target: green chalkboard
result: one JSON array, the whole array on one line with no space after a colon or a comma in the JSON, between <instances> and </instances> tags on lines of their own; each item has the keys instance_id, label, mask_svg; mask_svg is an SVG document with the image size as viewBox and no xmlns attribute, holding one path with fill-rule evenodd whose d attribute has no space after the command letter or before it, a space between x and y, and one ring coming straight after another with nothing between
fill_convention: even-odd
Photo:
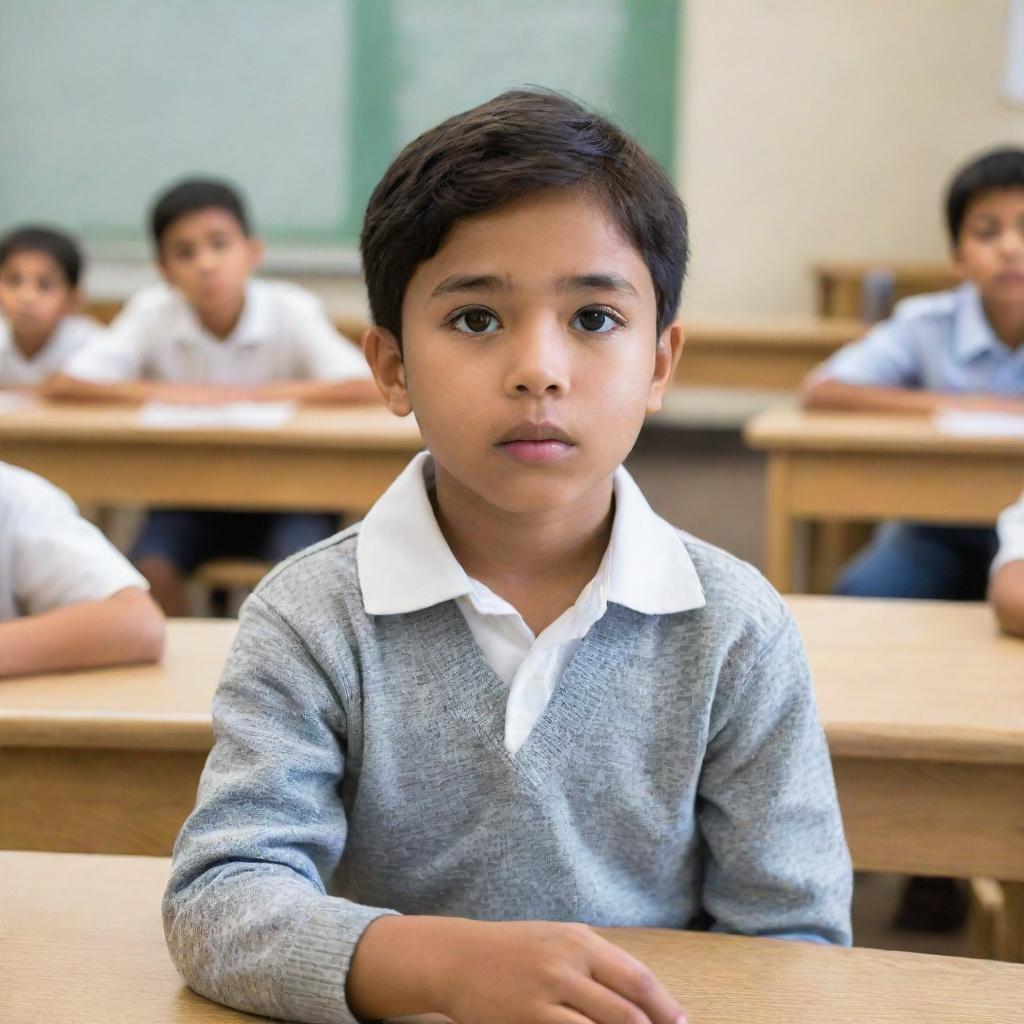
<instances>
[{"instance_id":1,"label":"green chalkboard","mask_svg":"<svg viewBox=\"0 0 1024 1024\"><path fill-rule=\"evenodd\" d=\"M157 189L192 172L226 176L243 185L261 233L279 247L336 248L354 244L370 190L399 148L429 125L507 88L530 83L565 90L618 119L671 170L678 130L676 86L681 14L677 0L328 0L4 0L0 5L0 227L40 219L65 225L95 243L144 241L146 210Z\"/></svg>"}]
</instances>

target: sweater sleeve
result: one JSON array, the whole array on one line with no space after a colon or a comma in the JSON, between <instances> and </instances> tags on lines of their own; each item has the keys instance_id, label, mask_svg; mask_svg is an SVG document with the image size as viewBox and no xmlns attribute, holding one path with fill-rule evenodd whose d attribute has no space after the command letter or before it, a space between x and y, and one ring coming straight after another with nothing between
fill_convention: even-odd
<instances>
[{"instance_id":1,"label":"sweater sleeve","mask_svg":"<svg viewBox=\"0 0 1024 1024\"><path fill-rule=\"evenodd\" d=\"M723 706L715 709L699 791L699 822L708 852L702 903L714 920L714 930L753 935L811 939L847 945L851 942L850 906L852 874L827 747L815 706L811 678L798 632L789 616L736 684L722 695Z\"/></svg>"},{"instance_id":2,"label":"sweater sleeve","mask_svg":"<svg viewBox=\"0 0 1024 1024\"><path fill-rule=\"evenodd\" d=\"M164 926L171 957L191 988L209 998L247 1012L299 1021L355 1023L345 998L346 976L354 949L367 925L387 911L326 895L324 883L341 857L346 837L346 816L339 792L344 770L346 727L343 703L310 650L274 609L255 594L244 606L238 634L214 700L214 746L202 775L196 806L176 842L171 877L163 902Z\"/></svg>"}]
</instances>

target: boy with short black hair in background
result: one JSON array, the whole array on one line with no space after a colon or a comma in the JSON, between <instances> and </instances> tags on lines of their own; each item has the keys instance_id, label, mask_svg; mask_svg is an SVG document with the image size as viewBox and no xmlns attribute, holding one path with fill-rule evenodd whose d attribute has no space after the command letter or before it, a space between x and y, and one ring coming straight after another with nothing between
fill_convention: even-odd
<instances>
[{"instance_id":1,"label":"boy with short black hair in background","mask_svg":"<svg viewBox=\"0 0 1024 1024\"><path fill-rule=\"evenodd\" d=\"M97 322L77 312L81 304L80 284L83 260L77 243L66 233L45 226L27 225L11 231L0 240L0 389L33 389L61 370L74 353L94 339L102 329Z\"/></svg>"},{"instance_id":2,"label":"boy with short black hair in background","mask_svg":"<svg viewBox=\"0 0 1024 1024\"><path fill-rule=\"evenodd\" d=\"M967 279L957 290L911 297L899 303L890 319L875 326L863 340L847 345L809 376L803 394L809 408L929 414L945 409L999 410L1024 414L1024 149L1001 149L982 155L958 170L946 196L946 219L955 260ZM846 569L837 586L837 593L850 596L964 600L983 600L996 544L994 529L935 524L885 523L865 552Z\"/></svg>"},{"instance_id":3,"label":"boy with short black hair in background","mask_svg":"<svg viewBox=\"0 0 1024 1024\"><path fill-rule=\"evenodd\" d=\"M263 256L263 243L251 233L248 214L238 191L224 182L194 178L176 184L159 197L151 212L151 230L164 283L142 289L131 299L105 336L76 354L46 392L54 398L139 402L149 400L202 403L247 400L287 400L326 404L380 401L361 351L334 328L316 297L297 285L251 277ZM168 509L150 512L131 553L168 615L186 613L185 580L198 565L217 556L247 556L275 562L336 531L336 516L312 513L265 513Z\"/></svg>"}]
</instances>

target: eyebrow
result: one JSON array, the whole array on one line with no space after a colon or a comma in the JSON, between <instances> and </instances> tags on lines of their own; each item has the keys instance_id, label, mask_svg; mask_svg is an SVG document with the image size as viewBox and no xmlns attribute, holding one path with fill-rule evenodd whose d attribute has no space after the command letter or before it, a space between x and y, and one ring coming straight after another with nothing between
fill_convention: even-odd
<instances>
[{"instance_id":1,"label":"eyebrow","mask_svg":"<svg viewBox=\"0 0 1024 1024\"><path fill-rule=\"evenodd\" d=\"M618 292L638 296L638 292L634 285L623 276L616 274L591 273L560 279L556 284L556 290L561 293L585 290L597 290Z\"/></svg>"},{"instance_id":2,"label":"eyebrow","mask_svg":"<svg viewBox=\"0 0 1024 1024\"><path fill-rule=\"evenodd\" d=\"M555 290L560 293L588 290L599 290L616 292L638 296L638 292L634 285L625 278L617 274L592 273L562 278L555 283ZM431 298L459 292L475 292L489 290L512 291L514 286L509 278L495 275L454 275L445 279L432 290Z\"/></svg>"},{"instance_id":3,"label":"eyebrow","mask_svg":"<svg viewBox=\"0 0 1024 1024\"><path fill-rule=\"evenodd\" d=\"M454 275L445 279L432 290L431 297L435 297L460 292L473 292L489 290L511 291L512 287L511 281L506 277L501 277L494 275Z\"/></svg>"}]
</instances>

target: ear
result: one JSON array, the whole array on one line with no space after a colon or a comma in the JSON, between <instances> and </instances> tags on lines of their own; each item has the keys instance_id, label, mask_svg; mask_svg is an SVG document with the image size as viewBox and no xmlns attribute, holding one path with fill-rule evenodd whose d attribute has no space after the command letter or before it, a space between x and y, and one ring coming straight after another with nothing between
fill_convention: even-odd
<instances>
[{"instance_id":1,"label":"ear","mask_svg":"<svg viewBox=\"0 0 1024 1024\"><path fill-rule=\"evenodd\" d=\"M69 290L67 305L68 310L73 313L81 313L84 309L84 294L81 286L75 286Z\"/></svg>"},{"instance_id":2,"label":"ear","mask_svg":"<svg viewBox=\"0 0 1024 1024\"><path fill-rule=\"evenodd\" d=\"M685 335L681 322L673 321L661 333L657 342L654 369L646 409L649 414L660 410L665 391L671 386L682 351L685 340Z\"/></svg>"},{"instance_id":3,"label":"ear","mask_svg":"<svg viewBox=\"0 0 1024 1024\"><path fill-rule=\"evenodd\" d=\"M251 236L248 241L250 270L255 270L263 261L265 254L265 242L260 238Z\"/></svg>"},{"instance_id":4,"label":"ear","mask_svg":"<svg viewBox=\"0 0 1024 1024\"><path fill-rule=\"evenodd\" d=\"M399 344L394 334L381 326L370 326L363 337L363 351L374 377L375 382L390 411L397 416L405 416L412 412L412 406L407 386L405 368Z\"/></svg>"},{"instance_id":5,"label":"ear","mask_svg":"<svg viewBox=\"0 0 1024 1024\"><path fill-rule=\"evenodd\" d=\"M958 276L962 279L966 278L967 268L963 260L961 247L958 241L952 245L951 252L951 259L953 267Z\"/></svg>"}]
</instances>

